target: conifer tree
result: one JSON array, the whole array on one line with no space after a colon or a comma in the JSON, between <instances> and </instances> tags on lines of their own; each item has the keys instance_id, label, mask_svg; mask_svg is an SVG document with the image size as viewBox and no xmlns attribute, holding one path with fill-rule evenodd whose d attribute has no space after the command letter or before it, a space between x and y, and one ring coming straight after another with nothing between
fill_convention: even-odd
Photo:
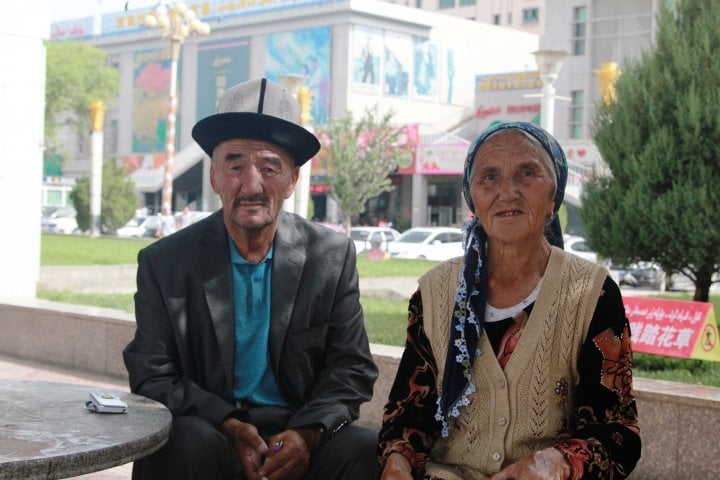
<instances>
[{"instance_id":1,"label":"conifer tree","mask_svg":"<svg viewBox=\"0 0 720 480\"><path fill-rule=\"evenodd\" d=\"M658 263L668 272L682 272L695 283L695 301L708 301L710 287L720 268L720 56L720 29L717 22L720 17L720 3L716 0L681 0L673 10L664 5L658 19L658 32L655 45L634 64L626 65L616 85L617 101L597 106L593 137L612 174L592 179L584 190L582 215L591 245L602 255L620 262L650 260Z\"/></svg>"}]
</instances>

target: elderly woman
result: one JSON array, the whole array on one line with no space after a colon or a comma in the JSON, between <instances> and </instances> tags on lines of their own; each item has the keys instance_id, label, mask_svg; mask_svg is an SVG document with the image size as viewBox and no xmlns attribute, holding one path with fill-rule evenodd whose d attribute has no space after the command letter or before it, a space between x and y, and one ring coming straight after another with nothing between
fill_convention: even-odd
<instances>
[{"instance_id":1,"label":"elderly woman","mask_svg":"<svg viewBox=\"0 0 720 480\"><path fill-rule=\"evenodd\" d=\"M528 122L499 124L480 134L468 150L462 189L473 218L465 230L465 256L439 264L419 279L419 288L410 300L406 347L385 409L379 447L383 480L424 478L450 480L473 479L625 479L640 458L640 437L632 388L630 332L619 289L603 267L564 252L557 213L563 199L567 173L566 158L555 138Z\"/></svg>"}]
</instances>

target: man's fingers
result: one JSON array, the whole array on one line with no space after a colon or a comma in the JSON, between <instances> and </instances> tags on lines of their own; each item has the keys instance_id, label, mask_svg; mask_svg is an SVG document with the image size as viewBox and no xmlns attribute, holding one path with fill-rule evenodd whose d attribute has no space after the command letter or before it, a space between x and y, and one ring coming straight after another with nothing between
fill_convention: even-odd
<instances>
[{"instance_id":1,"label":"man's fingers","mask_svg":"<svg viewBox=\"0 0 720 480\"><path fill-rule=\"evenodd\" d=\"M260 480L260 476L258 472L261 466L261 456L252 447L245 445L240 452L239 459L244 473L247 480Z\"/></svg>"}]
</instances>

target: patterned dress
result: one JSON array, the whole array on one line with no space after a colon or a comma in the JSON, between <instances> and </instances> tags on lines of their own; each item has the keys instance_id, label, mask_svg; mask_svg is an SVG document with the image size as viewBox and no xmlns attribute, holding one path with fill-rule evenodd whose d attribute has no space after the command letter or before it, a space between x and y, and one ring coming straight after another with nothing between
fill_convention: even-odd
<instances>
[{"instance_id":1,"label":"patterned dress","mask_svg":"<svg viewBox=\"0 0 720 480\"><path fill-rule=\"evenodd\" d=\"M575 405L566 431L559 432L557 442L552 446L561 451L571 467L570 479L623 479L630 473L639 459L641 447L636 406L632 392L632 357L629 325L624 313L620 290L614 282L606 278L589 327L588 334L581 348L577 364L578 382L574 387L561 380L555 383L556 402L568 402L570 388L575 388ZM435 419L438 394L436 387L438 368L423 326L422 292L418 291L410 298L406 346L385 410L378 451L382 465L391 453L401 453L410 461L415 479L424 478L425 466L433 444L440 438L440 425ZM502 368L511 357L534 305L533 301L512 318L499 319L485 324L485 331Z\"/></svg>"}]
</instances>

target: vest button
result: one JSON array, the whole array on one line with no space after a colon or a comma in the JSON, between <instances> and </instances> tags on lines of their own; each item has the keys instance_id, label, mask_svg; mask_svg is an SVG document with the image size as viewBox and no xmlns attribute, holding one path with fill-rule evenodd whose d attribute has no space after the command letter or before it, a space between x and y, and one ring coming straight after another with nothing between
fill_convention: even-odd
<instances>
[{"instance_id":1,"label":"vest button","mask_svg":"<svg viewBox=\"0 0 720 480\"><path fill-rule=\"evenodd\" d=\"M507 419L504 417L500 417L498 420L498 424L501 426L503 426L507 423Z\"/></svg>"},{"instance_id":2,"label":"vest button","mask_svg":"<svg viewBox=\"0 0 720 480\"><path fill-rule=\"evenodd\" d=\"M492 454L492 459L495 461L499 461L502 457L502 455L498 452L496 452Z\"/></svg>"}]
</instances>

